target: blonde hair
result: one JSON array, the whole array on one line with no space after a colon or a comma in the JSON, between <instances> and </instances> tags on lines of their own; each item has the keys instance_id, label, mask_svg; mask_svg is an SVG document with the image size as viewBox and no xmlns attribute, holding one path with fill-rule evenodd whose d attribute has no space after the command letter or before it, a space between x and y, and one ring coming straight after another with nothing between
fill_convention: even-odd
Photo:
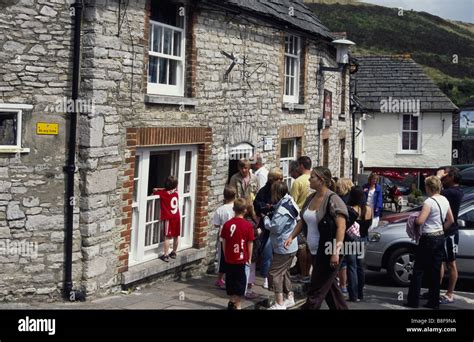
<instances>
[{"instance_id":1,"label":"blonde hair","mask_svg":"<svg viewBox=\"0 0 474 342\"><path fill-rule=\"evenodd\" d=\"M251 164L249 160L245 159L240 159L238 162L238 166L239 170L245 167L248 168L250 168Z\"/></svg>"},{"instance_id":2,"label":"blonde hair","mask_svg":"<svg viewBox=\"0 0 474 342\"><path fill-rule=\"evenodd\" d=\"M327 188L328 188L333 191L335 191L335 183L332 177L331 171L327 167L323 166L318 166L313 168L312 172L322 179Z\"/></svg>"},{"instance_id":3,"label":"blonde hair","mask_svg":"<svg viewBox=\"0 0 474 342\"><path fill-rule=\"evenodd\" d=\"M438 177L434 176L430 176L425 179L425 185L431 192L435 194L440 193L441 189L442 186L441 181Z\"/></svg>"},{"instance_id":4,"label":"blonde hair","mask_svg":"<svg viewBox=\"0 0 474 342\"><path fill-rule=\"evenodd\" d=\"M245 200L246 200L246 210L247 210L246 214L254 219L256 218L256 215L253 204L253 199L251 195L250 195L248 196L247 196Z\"/></svg>"},{"instance_id":5,"label":"blonde hair","mask_svg":"<svg viewBox=\"0 0 474 342\"><path fill-rule=\"evenodd\" d=\"M376 183L379 181L379 176L377 174L373 173L371 173L368 178L368 183L370 184L372 179L375 179Z\"/></svg>"},{"instance_id":6,"label":"blonde hair","mask_svg":"<svg viewBox=\"0 0 474 342\"><path fill-rule=\"evenodd\" d=\"M280 201L288 192L288 187L286 183L284 182L274 182L271 187L271 199L274 204Z\"/></svg>"},{"instance_id":7,"label":"blonde hair","mask_svg":"<svg viewBox=\"0 0 474 342\"><path fill-rule=\"evenodd\" d=\"M348 194L354 185L351 179L345 178L340 178L336 183L336 193L341 196Z\"/></svg>"},{"instance_id":8,"label":"blonde hair","mask_svg":"<svg viewBox=\"0 0 474 342\"><path fill-rule=\"evenodd\" d=\"M279 168L273 168L268 174L268 181L270 181L272 183L276 181L284 179L283 178L283 174Z\"/></svg>"},{"instance_id":9,"label":"blonde hair","mask_svg":"<svg viewBox=\"0 0 474 342\"><path fill-rule=\"evenodd\" d=\"M233 209L236 215L240 215L245 214L246 210L247 203L246 203L245 199L241 198L239 198L234 201Z\"/></svg>"}]
</instances>

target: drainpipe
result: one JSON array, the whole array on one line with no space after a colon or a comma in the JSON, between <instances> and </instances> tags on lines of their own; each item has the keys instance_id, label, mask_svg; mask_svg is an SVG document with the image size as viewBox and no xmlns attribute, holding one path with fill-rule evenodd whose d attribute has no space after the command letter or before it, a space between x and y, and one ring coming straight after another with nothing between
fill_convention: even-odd
<instances>
[{"instance_id":1,"label":"drainpipe","mask_svg":"<svg viewBox=\"0 0 474 342\"><path fill-rule=\"evenodd\" d=\"M81 40L81 28L83 4L81 0L76 0L72 6L74 9L74 31L73 54L72 87L72 92L71 96L74 104L74 108L70 114L70 123L68 149L68 158L66 166L64 168L67 180L66 187L66 207L65 262L65 276L63 294L66 299L72 301L81 300L85 300L85 295L83 291L73 290L72 275L72 256L73 234L73 219L75 202L74 187L75 166L76 142L77 116L77 108L76 103L79 94L80 74Z\"/></svg>"}]
</instances>

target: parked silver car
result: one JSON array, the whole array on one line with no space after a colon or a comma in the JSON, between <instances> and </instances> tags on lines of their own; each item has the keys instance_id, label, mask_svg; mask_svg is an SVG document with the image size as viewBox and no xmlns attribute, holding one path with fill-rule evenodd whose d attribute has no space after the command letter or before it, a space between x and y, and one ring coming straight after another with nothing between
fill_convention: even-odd
<instances>
[{"instance_id":1,"label":"parked silver car","mask_svg":"<svg viewBox=\"0 0 474 342\"><path fill-rule=\"evenodd\" d=\"M365 257L366 267L370 270L380 271L382 269L386 269L388 274L398 286L409 286L414 264L414 249L416 245L408 236L406 232L406 221L378 226L369 235L369 241ZM458 218L459 232L459 240L457 260L457 265L460 278L467 277L474 278L474 197L469 195L465 197L461 205Z\"/></svg>"}]
</instances>

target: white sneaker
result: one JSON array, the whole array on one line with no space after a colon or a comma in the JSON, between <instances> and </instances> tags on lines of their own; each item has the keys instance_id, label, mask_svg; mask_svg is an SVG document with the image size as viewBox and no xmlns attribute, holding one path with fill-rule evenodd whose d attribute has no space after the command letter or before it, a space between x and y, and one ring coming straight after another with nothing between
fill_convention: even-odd
<instances>
[{"instance_id":1,"label":"white sneaker","mask_svg":"<svg viewBox=\"0 0 474 342\"><path fill-rule=\"evenodd\" d=\"M295 305L294 294L293 292L289 292L289 293L286 300L284 302L284 306L287 308L289 308Z\"/></svg>"},{"instance_id":2,"label":"white sneaker","mask_svg":"<svg viewBox=\"0 0 474 342\"><path fill-rule=\"evenodd\" d=\"M272 305L272 306L267 309L270 310L285 310L288 308L285 306L285 302L283 305L279 305L279 304L275 302L276 303Z\"/></svg>"},{"instance_id":3,"label":"white sneaker","mask_svg":"<svg viewBox=\"0 0 474 342\"><path fill-rule=\"evenodd\" d=\"M268 289L269 287L268 282L268 278L264 278L264 281L262 286L263 288Z\"/></svg>"}]
</instances>

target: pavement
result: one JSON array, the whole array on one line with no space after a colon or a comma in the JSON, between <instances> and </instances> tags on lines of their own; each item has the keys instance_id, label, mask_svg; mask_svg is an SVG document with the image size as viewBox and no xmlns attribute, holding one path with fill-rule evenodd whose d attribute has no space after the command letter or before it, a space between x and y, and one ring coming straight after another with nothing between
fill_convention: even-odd
<instances>
[{"instance_id":1,"label":"pavement","mask_svg":"<svg viewBox=\"0 0 474 342\"><path fill-rule=\"evenodd\" d=\"M216 287L213 283L217 280L217 275L206 275L202 277L183 281L177 280L160 284L137 287L132 291L95 299L84 302L62 302L46 303L42 302L14 303L0 303L0 310L16 309L21 310L33 310L37 309L46 310L53 309L66 310L70 309L85 310L172 310L222 310L227 308L228 298L225 291ZM406 299L408 288L393 287L385 273L367 271L366 278L365 296L364 301L355 303L349 301L348 305L351 310L411 310L402 306ZM441 306L441 310L474 309L474 287L472 281L467 281L460 280L459 285L460 291L455 291L456 299L455 303ZM257 281L252 290L259 295L256 299L243 299L242 308L249 310L260 310L265 309L273 303L273 293L262 287L263 279L257 276ZM305 300L306 284L294 283L293 287L297 304L293 309L297 309ZM322 309L329 309L324 302Z\"/></svg>"}]
</instances>

